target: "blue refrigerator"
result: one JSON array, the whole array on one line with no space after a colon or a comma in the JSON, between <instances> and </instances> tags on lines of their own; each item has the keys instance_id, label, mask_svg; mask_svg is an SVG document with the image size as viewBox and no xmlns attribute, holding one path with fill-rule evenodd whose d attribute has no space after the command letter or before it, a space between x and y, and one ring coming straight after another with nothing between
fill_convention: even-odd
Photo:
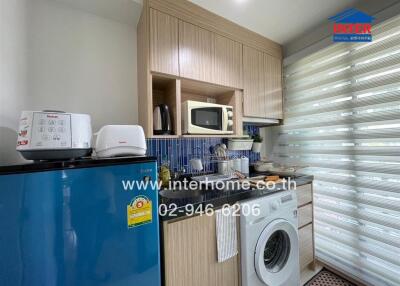
<instances>
[{"instance_id":1,"label":"blue refrigerator","mask_svg":"<svg viewBox=\"0 0 400 286\"><path fill-rule=\"evenodd\" d=\"M157 286L161 285L158 211L157 168L155 158L129 158L40 163L16 166L0 167L0 285L5 286L100 286L104 285L121 286Z\"/></svg>"}]
</instances>

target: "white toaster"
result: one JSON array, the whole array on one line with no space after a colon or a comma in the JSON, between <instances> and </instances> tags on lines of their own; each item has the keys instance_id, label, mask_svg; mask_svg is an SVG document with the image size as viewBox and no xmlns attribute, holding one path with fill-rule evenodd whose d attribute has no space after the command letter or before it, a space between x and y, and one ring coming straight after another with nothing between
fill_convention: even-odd
<instances>
[{"instance_id":1,"label":"white toaster","mask_svg":"<svg viewBox=\"0 0 400 286\"><path fill-rule=\"evenodd\" d=\"M81 114L67 113L59 111L46 111L23 111L20 118L16 151L20 152L25 159L32 160L41 160L72 159L87 156L91 154L91 143L92 133L90 116L86 114Z\"/></svg>"},{"instance_id":2,"label":"white toaster","mask_svg":"<svg viewBox=\"0 0 400 286\"><path fill-rule=\"evenodd\" d=\"M144 156L147 150L145 137L144 132L142 127L138 125L106 125L101 128L95 135L97 136L96 140L95 147L96 156L102 158L106 157L125 156Z\"/></svg>"}]
</instances>

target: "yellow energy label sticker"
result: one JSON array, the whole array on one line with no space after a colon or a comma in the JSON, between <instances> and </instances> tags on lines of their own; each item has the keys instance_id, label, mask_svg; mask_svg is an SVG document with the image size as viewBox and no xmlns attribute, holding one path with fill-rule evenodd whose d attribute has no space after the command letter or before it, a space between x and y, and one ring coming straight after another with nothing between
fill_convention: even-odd
<instances>
[{"instance_id":1,"label":"yellow energy label sticker","mask_svg":"<svg viewBox=\"0 0 400 286\"><path fill-rule=\"evenodd\" d=\"M127 220L128 228L132 228L135 227L152 222L152 202L147 197L143 196L136 196L127 207Z\"/></svg>"}]
</instances>

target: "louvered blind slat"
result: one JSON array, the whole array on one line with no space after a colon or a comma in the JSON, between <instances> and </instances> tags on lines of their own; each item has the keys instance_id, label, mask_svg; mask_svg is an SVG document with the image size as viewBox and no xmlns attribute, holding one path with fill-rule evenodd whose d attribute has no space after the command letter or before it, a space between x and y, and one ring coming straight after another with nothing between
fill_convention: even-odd
<instances>
[{"instance_id":1,"label":"louvered blind slat","mask_svg":"<svg viewBox=\"0 0 400 286\"><path fill-rule=\"evenodd\" d=\"M294 63L284 68L285 90L285 115L284 126L276 127L279 137L273 151L274 159L288 165L292 164L309 166L302 172L314 175L315 233L316 255L321 259L359 278L370 285L400 285L400 98L400 17L395 17L373 28L373 41L369 43L338 43Z\"/></svg>"}]
</instances>

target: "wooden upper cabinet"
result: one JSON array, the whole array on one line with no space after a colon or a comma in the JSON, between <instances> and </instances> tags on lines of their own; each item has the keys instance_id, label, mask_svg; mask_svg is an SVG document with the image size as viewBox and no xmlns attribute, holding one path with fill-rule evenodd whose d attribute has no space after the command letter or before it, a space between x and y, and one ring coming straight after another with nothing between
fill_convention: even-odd
<instances>
[{"instance_id":1,"label":"wooden upper cabinet","mask_svg":"<svg viewBox=\"0 0 400 286\"><path fill-rule=\"evenodd\" d=\"M283 119L282 109L283 105L282 88L282 63L281 59L274 57L250 47L243 46L243 86L244 90L243 103L244 116L272 119Z\"/></svg>"},{"instance_id":2,"label":"wooden upper cabinet","mask_svg":"<svg viewBox=\"0 0 400 286\"><path fill-rule=\"evenodd\" d=\"M282 83L282 61L279 59L264 53L265 80L266 103L265 110L267 118L279 119L283 119L283 106Z\"/></svg>"},{"instance_id":3,"label":"wooden upper cabinet","mask_svg":"<svg viewBox=\"0 0 400 286\"><path fill-rule=\"evenodd\" d=\"M186 22L179 20L179 54L180 76L182 77L208 82L213 82L214 53L214 34L211 32Z\"/></svg>"},{"instance_id":4,"label":"wooden upper cabinet","mask_svg":"<svg viewBox=\"0 0 400 286\"><path fill-rule=\"evenodd\" d=\"M240 88L243 86L242 81L242 44L215 33L215 48L214 71L213 83L231 87Z\"/></svg>"},{"instance_id":5,"label":"wooden upper cabinet","mask_svg":"<svg viewBox=\"0 0 400 286\"><path fill-rule=\"evenodd\" d=\"M153 71L167 74L179 76L179 69L178 27L178 19L166 14L150 8L150 69Z\"/></svg>"},{"instance_id":6,"label":"wooden upper cabinet","mask_svg":"<svg viewBox=\"0 0 400 286\"><path fill-rule=\"evenodd\" d=\"M244 90L243 99L243 112L244 116L255 117L265 117L265 108L266 104L265 97L265 82L264 75L265 71L264 62L264 55L262 52L250 47L243 46L243 86Z\"/></svg>"}]
</instances>

